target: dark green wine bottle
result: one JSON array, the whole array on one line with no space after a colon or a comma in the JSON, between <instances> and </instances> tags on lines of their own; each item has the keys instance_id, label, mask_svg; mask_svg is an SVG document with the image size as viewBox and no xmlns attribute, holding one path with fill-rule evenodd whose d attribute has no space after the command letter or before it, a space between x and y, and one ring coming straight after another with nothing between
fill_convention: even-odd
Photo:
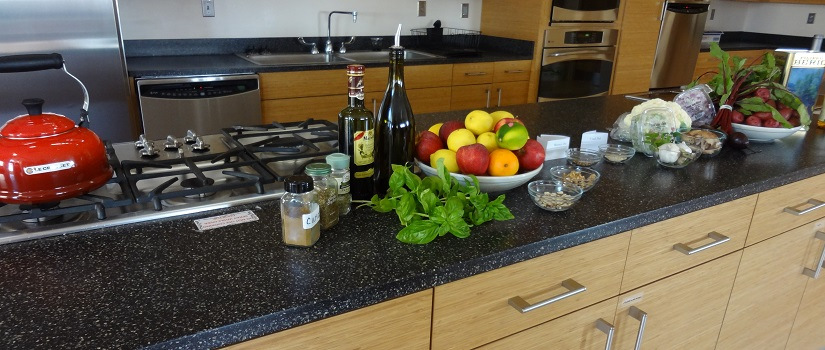
<instances>
[{"instance_id":1,"label":"dark green wine bottle","mask_svg":"<svg viewBox=\"0 0 825 350\"><path fill-rule=\"evenodd\" d=\"M366 68L362 65L347 65L348 85L348 106L341 111L338 116L339 138L339 151L350 156L350 191L354 199L367 200L371 198L374 192L374 186L373 181L375 161L374 155L375 143L375 120L372 112L364 107L364 88L363 81Z\"/></svg>"},{"instance_id":2,"label":"dark green wine bottle","mask_svg":"<svg viewBox=\"0 0 825 350\"><path fill-rule=\"evenodd\" d=\"M415 142L415 127L414 116L404 86L404 48L400 46L391 46L389 57L390 63L388 85L379 110L376 122L375 143L375 172L374 176L375 188L375 193L381 196L385 195L389 187L389 180L392 173L391 164L408 165L413 162Z\"/></svg>"}]
</instances>

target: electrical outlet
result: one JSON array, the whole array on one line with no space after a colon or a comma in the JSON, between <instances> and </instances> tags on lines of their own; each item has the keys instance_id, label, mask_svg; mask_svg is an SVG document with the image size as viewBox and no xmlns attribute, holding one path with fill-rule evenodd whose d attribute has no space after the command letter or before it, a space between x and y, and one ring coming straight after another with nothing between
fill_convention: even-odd
<instances>
[{"instance_id":1,"label":"electrical outlet","mask_svg":"<svg viewBox=\"0 0 825 350\"><path fill-rule=\"evenodd\" d=\"M461 6L461 18L468 18L469 16L469 3L462 3Z\"/></svg>"},{"instance_id":2,"label":"electrical outlet","mask_svg":"<svg viewBox=\"0 0 825 350\"><path fill-rule=\"evenodd\" d=\"M714 20L715 14L715 9L711 9L710 16L709 20Z\"/></svg>"},{"instance_id":3,"label":"electrical outlet","mask_svg":"<svg viewBox=\"0 0 825 350\"><path fill-rule=\"evenodd\" d=\"M203 17L215 17L214 0L201 0L202 4L202 13Z\"/></svg>"},{"instance_id":4,"label":"electrical outlet","mask_svg":"<svg viewBox=\"0 0 825 350\"><path fill-rule=\"evenodd\" d=\"M816 13L809 13L807 19L807 24L813 24L814 22Z\"/></svg>"},{"instance_id":5,"label":"electrical outlet","mask_svg":"<svg viewBox=\"0 0 825 350\"><path fill-rule=\"evenodd\" d=\"M418 9L417 13L418 17L422 17L426 16L426 1L424 0L420 0L422 1L418 1Z\"/></svg>"}]
</instances>

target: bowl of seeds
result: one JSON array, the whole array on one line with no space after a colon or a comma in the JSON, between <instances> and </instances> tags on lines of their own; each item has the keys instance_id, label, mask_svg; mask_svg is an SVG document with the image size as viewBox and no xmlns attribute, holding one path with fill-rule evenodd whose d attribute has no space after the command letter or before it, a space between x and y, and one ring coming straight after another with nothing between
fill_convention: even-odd
<instances>
[{"instance_id":1,"label":"bowl of seeds","mask_svg":"<svg viewBox=\"0 0 825 350\"><path fill-rule=\"evenodd\" d=\"M629 160L634 156L636 152L635 148L619 144L604 144L599 147L599 150L602 152L605 162L613 164L623 164Z\"/></svg>"},{"instance_id":2,"label":"bowl of seeds","mask_svg":"<svg viewBox=\"0 0 825 350\"><path fill-rule=\"evenodd\" d=\"M569 148L567 154L567 163L573 165L585 167L593 166L600 162L602 158L602 153L597 149L591 149Z\"/></svg>"},{"instance_id":3,"label":"bowl of seeds","mask_svg":"<svg viewBox=\"0 0 825 350\"><path fill-rule=\"evenodd\" d=\"M583 192L585 192L592 188L598 181L600 177L600 173L597 171L589 168L576 166L564 165L560 166L555 166L550 169L550 174L554 180L574 184L581 188Z\"/></svg>"},{"instance_id":4,"label":"bowl of seeds","mask_svg":"<svg viewBox=\"0 0 825 350\"><path fill-rule=\"evenodd\" d=\"M552 211L564 211L570 208L580 199L583 192L581 188L574 184L551 180L538 180L528 183L528 192L536 205L545 210Z\"/></svg>"}]
</instances>

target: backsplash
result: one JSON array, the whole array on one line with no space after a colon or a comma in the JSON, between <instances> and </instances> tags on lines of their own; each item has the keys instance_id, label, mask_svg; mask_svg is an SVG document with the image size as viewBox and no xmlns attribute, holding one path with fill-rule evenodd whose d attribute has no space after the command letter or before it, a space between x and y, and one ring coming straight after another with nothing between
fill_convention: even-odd
<instances>
[{"instance_id":1,"label":"backsplash","mask_svg":"<svg viewBox=\"0 0 825 350\"><path fill-rule=\"evenodd\" d=\"M720 0L711 0L710 10L715 10L713 21L709 14L705 30L712 31L736 31L810 37L817 34L825 34L825 5L815 5L780 3L761 3ZM806 24L808 13L816 13L814 24Z\"/></svg>"},{"instance_id":2,"label":"backsplash","mask_svg":"<svg viewBox=\"0 0 825 350\"><path fill-rule=\"evenodd\" d=\"M123 40L229 38L310 37L326 37L328 15L331 10L358 11L358 20L354 24L349 16L335 14L332 18L332 36L384 36L393 35L399 23L403 23L403 34L410 35L410 29L429 27L438 19L446 27L479 30L480 26L482 0L427 0L426 16L417 17L418 0L323 0L301 1L273 0L214 0L215 17L203 17L199 0L117 0ZM461 3L469 3L469 18L460 18Z\"/></svg>"}]
</instances>

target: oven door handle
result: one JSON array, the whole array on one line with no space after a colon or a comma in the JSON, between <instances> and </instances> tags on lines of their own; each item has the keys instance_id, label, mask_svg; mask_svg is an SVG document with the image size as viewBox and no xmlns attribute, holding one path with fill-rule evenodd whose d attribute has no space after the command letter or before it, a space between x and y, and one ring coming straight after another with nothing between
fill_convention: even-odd
<instances>
[{"instance_id":1,"label":"oven door handle","mask_svg":"<svg viewBox=\"0 0 825 350\"><path fill-rule=\"evenodd\" d=\"M604 51L594 50L582 50L578 51L571 51L561 52L551 53L546 56L552 57L556 57L567 56L585 54L600 54L604 53Z\"/></svg>"}]
</instances>

